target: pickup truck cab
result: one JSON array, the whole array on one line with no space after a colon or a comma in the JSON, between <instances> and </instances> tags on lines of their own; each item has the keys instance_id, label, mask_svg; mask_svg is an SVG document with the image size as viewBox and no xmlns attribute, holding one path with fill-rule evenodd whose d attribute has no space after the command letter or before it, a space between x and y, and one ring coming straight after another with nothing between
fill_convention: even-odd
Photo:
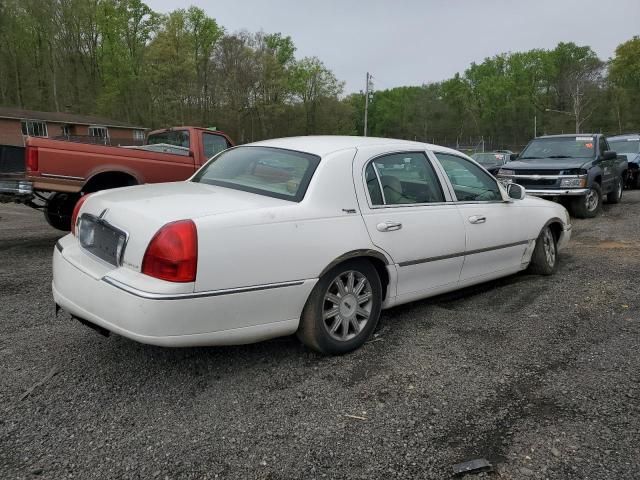
<instances>
[{"instance_id":1,"label":"pickup truck cab","mask_svg":"<svg viewBox=\"0 0 640 480\"><path fill-rule=\"evenodd\" d=\"M10 160L0 164L0 196L2 200L23 203L43 210L48 223L57 229L69 231L72 211L77 201L83 194L108 189L141 184L180 181L188 178L214 155L234 145L231 139L223 132L197 127L178 127L149 132L144 146L107 146L28 136L22 156L12 147Z\"/></svg>"},{"instance_id":2,"label":"pickup truck cab","mask_svg":"<svg viewBox=\"0 0 640 480\"><path fill-rule=\"evenodd\" d=\"M618 203L621 199L628 169L627 160L611 150L606 138L600 134L567 134L538 137L532 140L522 152L516 160L506 163L498 172L498 178L508 183L513 182L525 187L528 194L560 201L578 218L592 218L600 212L605 194L609 203Z\"/></svg>"},{"instance_id":3,"label":"pickup truck cab","mask_svg":"<svg viewBox=\"0 0 640 480\"><path fill-rule=\"evenodd\" d=\"M618 155L625 156L628 162L628 172L626 186L629 188L640 188L640 133L633 134L627 134L614 136L607 139L611 148L616 151Z\"/></svg>"}]
</instances>

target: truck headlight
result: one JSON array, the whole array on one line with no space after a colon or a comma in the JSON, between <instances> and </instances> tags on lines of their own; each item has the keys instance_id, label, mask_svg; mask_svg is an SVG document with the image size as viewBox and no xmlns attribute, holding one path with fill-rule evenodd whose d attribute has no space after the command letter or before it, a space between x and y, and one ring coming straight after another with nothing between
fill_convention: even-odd
<instances>
[{"instance_id":1,"label":"truck headlight","mask_svg":"<svg viewBox=\"0 0 640 480\"><path fill-rule=\"evenodd\" d=\"M515 171L514 170L506 169L502 169L502 168L498 171L498 175L501 176L511 176L515 175Z\"/></svg>"},{"instance_id":2,"label":"truck headlight","mask_svg":"<svg viewBox=\"0 0 640 480\"><path fill-rule=\"evenodd\" d=\"M576 188L585 187L586 185L587 179L578 177L576 178L565 178L561 179L561 183L560 186L563 187L572 188Z\"/></svg>"}]
</instances>

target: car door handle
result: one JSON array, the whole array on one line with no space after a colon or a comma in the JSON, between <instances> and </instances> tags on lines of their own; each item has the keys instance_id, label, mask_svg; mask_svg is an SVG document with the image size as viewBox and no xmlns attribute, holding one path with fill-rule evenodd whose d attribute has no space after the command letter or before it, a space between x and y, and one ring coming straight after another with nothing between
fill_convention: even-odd
<instances>
[{"instance_id":1,"label":"car door handle","mask_svg":"<svg viewBox=\"0 0 640 480\"><path fill-rule=\"evenodd\" d=\"M378 223L376 227L378 231L382 232L386 232L400 230L402 227L402 223L389 221L385 221L385 222Z\"/></svg>"},{"instance_id":2,"label":"car door handle","mask_svg":"<svg viewBox=\"0 0 640 480\"><path fill-rule=\"evenodd\" d=\"M486 216L476 215L468 218L469 222L473 224L478 224L485 223L486 221Z\"/></svg>"}]
</instances>

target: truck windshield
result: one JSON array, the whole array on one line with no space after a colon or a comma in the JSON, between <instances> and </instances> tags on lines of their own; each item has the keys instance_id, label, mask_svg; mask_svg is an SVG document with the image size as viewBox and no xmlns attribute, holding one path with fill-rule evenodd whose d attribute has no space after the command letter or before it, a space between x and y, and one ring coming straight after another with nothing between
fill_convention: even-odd
<instances>
[{"instance_id":1,"label":"truck windshield","mask_svg":"<svg viewBox=\"0 0 640 480\"><path fill-rule=\"evenodd\" d=\"M312 176L320 160L317 156L301 152L268 147L259 147L245 146L231 149L220 154L204 166L197 172L192 181L260 194L266 196L299 202L303 198Z\"/></svg>"},{"instance_id":2,"label":"truck windshield","mask_svg":"<svg viewBox=\"0 0 640 480\"><path fill-rule=\"evenodd\" d=\"M640 153L640 139L629 138L627 139L609 139L609 143L610 149L619 153Z\"/></svg>"},{"instance_id":3,"label":"truck windshield","mask_svg":"<svg viewBox=\"0 0 640 480\"><path fill-rule=\"evenodd\" d=\"M595 142L593 137L576 135L576 136L540 138L531 141L522 153L518 160L546 158L555 158L559 159L566 158L593 158L595 155Z\"/></svg>"},{"instance_id":4,"label":"truck windshield","mask_svg":"<svg viewBox=\"0 0 640 480\"><path fill-rule=\"evenodd\" d=\"M154 133L149 135L148 140L148 145L161 144L165 144L182 147L190 148L190 138L188 130L168 130L162 132Z\"/></svg>"}]
</instances>

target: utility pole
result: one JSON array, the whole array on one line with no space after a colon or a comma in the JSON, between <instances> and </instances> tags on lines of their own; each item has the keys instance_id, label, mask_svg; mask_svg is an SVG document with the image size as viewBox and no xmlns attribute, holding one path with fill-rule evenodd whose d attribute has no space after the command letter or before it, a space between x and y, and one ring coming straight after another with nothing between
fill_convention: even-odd
<instances>
[{"instance_id":1,"label":"utility pole","mask_svg":"<svg viewBox=\"0 0 640 480\"><path fill-rule=\"evenodd\" d=\"M369 92L370 76L369 72L368 71L366 74L365 98L365 102L364 123L364 135L362 136L367 137L368 115Z\"/></svg>"},{"instance_id":2,"label":"utility pole","mask_svg":"<svg viewBox=\"0 0 640 480\"><path fill-rule=\"evenodd\" d=\"M534 115L534 138L537 138L537 115Z\"/></svg>"}]
</instances>

